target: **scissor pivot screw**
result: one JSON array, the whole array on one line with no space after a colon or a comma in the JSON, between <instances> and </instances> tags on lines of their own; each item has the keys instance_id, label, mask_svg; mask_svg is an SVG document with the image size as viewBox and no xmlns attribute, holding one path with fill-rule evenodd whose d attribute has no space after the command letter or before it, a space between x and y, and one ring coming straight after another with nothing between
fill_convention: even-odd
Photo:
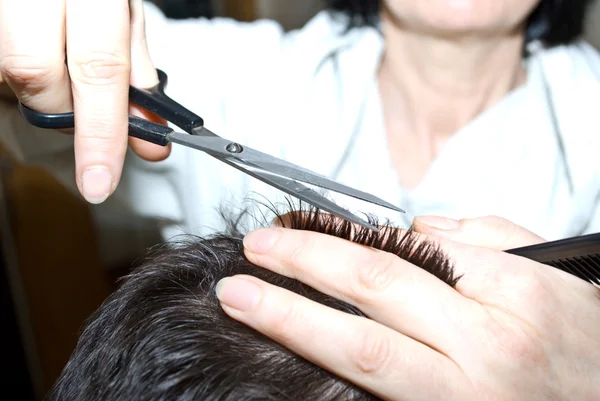
<instances>
[{"instance_id":1,"label":"scissor pivot screw","mask_svg":"<svg viewBox=\"0 0 600 401\"><path fill-rule=\"evenodd\" d=\"M236 143L231 143L226 146L226 150L230 153L234 153L237 154L242 153L244 149L243 148L240 144Z\"/></svg>"}]
</instances>

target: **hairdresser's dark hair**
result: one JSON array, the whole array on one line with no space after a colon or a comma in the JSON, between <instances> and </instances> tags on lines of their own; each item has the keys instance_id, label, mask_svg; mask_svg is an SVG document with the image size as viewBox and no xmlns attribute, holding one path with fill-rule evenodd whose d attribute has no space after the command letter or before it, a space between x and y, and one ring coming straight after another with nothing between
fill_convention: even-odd
<instances>
[{"instance_id":1,"label":"hairdresser's dark hair","mask_svg":"<svg viewBox=\"0 0 600 401\"><path fill-rule=\"evenodd\" d=\"M587 10L594 0L542 0L529 17L526 29L526 44L535 41L539 41L545 46L550 47L569 43L581 36L583 32ZM380 0L327 0L328 9L341 11L350 16L350 27L366 25L376 25L381 4Z\"/></svg>"},{"instance_id":2,"label":"hairdresser's dark hair","mask_svg":"<svg viewBox=\"0 0 600 401\"><path fill-rule=\"evenodd\" d=\"M92 316L85 325L75 350L46 400L60 401L163 401L254 401L263 400L344 401L366 401L378 398L294 354L268 338L229 317L223 312L215 295L215 286L220 279L239 274L248 274L303 295L317 302L347 313L365 317L357 308L323 294L297 281L258 267L248 262L244 256L241 233L233 226L229 233L205 238L192 238L164 245L152 251ZM457 281L451 263L437 247L428 242L419 242L413 231L403 232L384 228L379 234L367 229L358 229L337 219L312 212L290 215L280 222L290 228L316 231L333 235L393 253L421 267L453 287Z\"/></svg>"}]
</instances>

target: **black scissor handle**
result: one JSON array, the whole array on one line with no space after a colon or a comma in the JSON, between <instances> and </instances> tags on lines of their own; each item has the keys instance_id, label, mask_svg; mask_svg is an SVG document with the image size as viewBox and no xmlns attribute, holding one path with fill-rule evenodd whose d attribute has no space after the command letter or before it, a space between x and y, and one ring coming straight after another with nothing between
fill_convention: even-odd
<instances>
[{"instance_id":1,"label":"black scissor handle","mask_svg":"<svg viewBox=\"0 0 600 401\"><path fill-rule=\"evenodd\" d=\"M147 89L140 89L130 86L129 97L131 102L160 116L173 123L190 134L194 128L202 127L204 123L203 119L173 100L163 92L168 80L167 74L158 68L159 83L154 87ZM129 135L163 146L169 144L168 134L173 133L172 129L135 116L129 115ZM52 114L46 114L31 109L19 102L18 107L20 113L29 124L42 128L51 129L65 129L74 127L74 113Z\"/></svg>"},{"instance_id":2,"label":"black scissor handle","mask_svg":"<svg viewBox=\"0 0 600 401\"><path fill-rule=\"evenodd\" d=\"M128 134L133 137L139 138L158 145L165 146L169 143L168 135L174 131L170 128L129 114L129 127ZM28 123L39 128L52 129L65 129L74 127L74 113L50 114L42 113L31 109L19 102L18 107L19 112Z\"/></svg>"},{"instance_id":3,"label":"black scissor handle","mask_svg":"<svg viewBox=\"0 0 600 401\"><path fill-rule=\"evenodd\" d=\"M23 118L30 124L39 128L56 129L65 129L74 127L74 113L54 114L45 114L31 109L24 105L19 100L18 105L18 109Z\"/></svg>"},{"instance_id":4,"label":"black scissor handle","mask_svg":"<svg viewBox=\"0 0 600 401\"><path fill-rule=\"evenodd\" d=\"M130 86L129 97L130 101L139 106L156 114L179 127L186 132L192 134L193 129L201 127L204 125L203 119L172 99L164 93L164 88L166 87L168 80L167 74L161 70L157 69L159 79L159 83L154 87L147 89L141 89Z\"/></svg>"}]
</instances>

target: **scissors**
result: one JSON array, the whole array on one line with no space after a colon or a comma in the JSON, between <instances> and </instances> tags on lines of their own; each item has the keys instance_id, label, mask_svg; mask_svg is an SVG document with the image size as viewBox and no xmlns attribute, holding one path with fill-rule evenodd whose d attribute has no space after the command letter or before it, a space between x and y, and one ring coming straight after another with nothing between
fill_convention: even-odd
<instances>
[{"instance_id":1,"label":"scissors","mask_svg":"<svg viewBox=\"0 0 600 401\"><path fill-rule=\"evenodd\" d=\"M403 213L406 212L392 204L370 194L348 187L309 170L218 136L205 127L203 119L169 97L164 92L168 79L167 74L158 68L159 84L147 90L129 86L129 101L158 115L187 133L178 132L169 127L151 122L129 114L129 135L162 146L174 143L202 151L235 168L284 192L343 219L376 231L380 230L363 218L359 217L303 184L304 183L339 193ZM75 124L74 113L54 114L44 114L31 109L19 102L18 107L23 118L30 124L41 128L54 129L73 128Z\"/></svg>"}]
</instances>

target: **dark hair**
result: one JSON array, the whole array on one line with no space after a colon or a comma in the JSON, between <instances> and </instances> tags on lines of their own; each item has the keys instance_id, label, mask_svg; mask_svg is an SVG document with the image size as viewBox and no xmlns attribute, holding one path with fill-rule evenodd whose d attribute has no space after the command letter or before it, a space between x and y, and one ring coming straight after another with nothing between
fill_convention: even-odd
<instances>
[{"instance_id":1,"label":"dark hair","mask_svg":"<svg viewBox=\"0 0 600 401\"><path fill-rule=\"evenodd\" d=\"M248 262L244 257L241 233L234 226L229 233L205 238L193 238L164 245L153 251L87 321L75 350L46 400L91 401L156 401L160 400L179 401L203 400L208 401L300 400L309 401L366 401L378 398L294 354L272 340L230 318L222 311L215 293L216 283L223 278L240 274L248 274L295 292L327 306L351 314L365 317L357 308L316 291L297 281L258 267ZM292 213L287 220L280 220L289 228L309 230L330 234L393 253L430 272L452 287L457 281L451 263L433 243L417 241L417 234L384 228L379 234L366 229L358 229L335 218L319 215L312 211L307 214Z\"/></svg>"},{"instance_id":2,"label":"dark hair","mask_svg":"<svg viewBox=\"0 0 600 401\"><path fill-rule=\"evenodd\" d=\"M542 0L529 17L527 22L525 43L539 40L544 46L550 47L563 44L568 44L583 34L586 13L593 0ZM373 25L377 23L380 6L380 0L327 0L328 9L341 11L350 16L350 27L365 25Z\"/></svg>"}]
</instances>

